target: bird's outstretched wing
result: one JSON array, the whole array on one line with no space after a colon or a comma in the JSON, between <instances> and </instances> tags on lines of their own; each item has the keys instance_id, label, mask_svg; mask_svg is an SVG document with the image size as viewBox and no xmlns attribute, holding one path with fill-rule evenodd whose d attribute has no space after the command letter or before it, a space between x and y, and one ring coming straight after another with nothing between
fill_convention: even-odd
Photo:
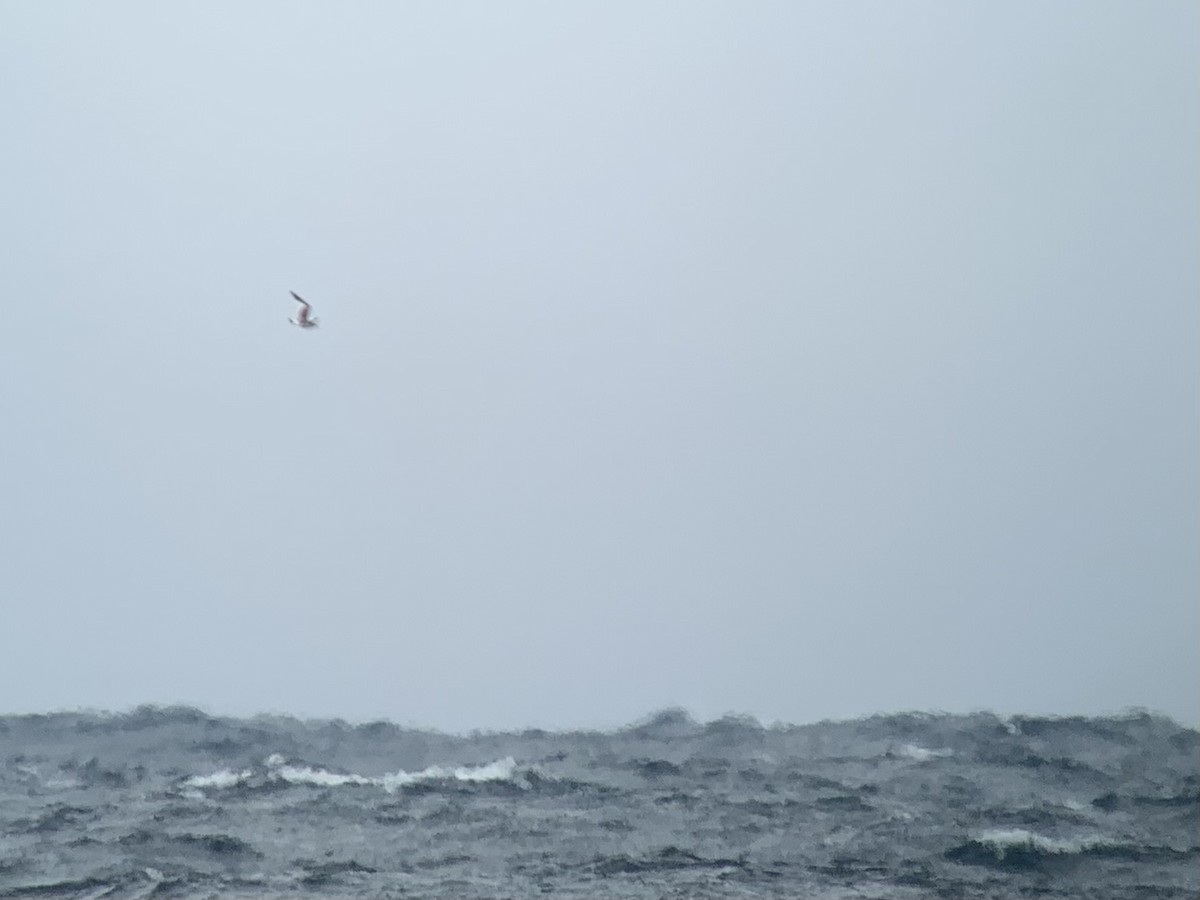
<instances>
[{"instance_id":1,"label":"bird's outstretched wing","mask_svg":"<svg viewBox=\"0 0 1200 900\"><path fill-rule=\"evenodd\" d=\"M297 315L297 319L291 321L302 327L309 327L316 324L316 320L310 317L311 305L301 297L293 291L288 291L301 305Z\"/></svg>"}]
</instances>

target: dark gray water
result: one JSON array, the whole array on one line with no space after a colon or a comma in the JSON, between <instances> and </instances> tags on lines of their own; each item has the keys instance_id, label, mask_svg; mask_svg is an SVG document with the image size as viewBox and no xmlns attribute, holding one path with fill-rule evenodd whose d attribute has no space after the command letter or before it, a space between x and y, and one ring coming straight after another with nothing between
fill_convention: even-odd
<instances>
[{"instance_id":1,"label":"dark gray water","mask_svg":"<svg viewBox=\"0 0 1200 900\"><path fill-rule=\"evenodd\" d=\"M220 719L188 708L142 708L126 715L64 714L0 717L0 897L82 898L319 897L576 897L603 898L717 897L876 898L961 897L1194 898L1200 893L1200 733L1149 713L1099 719L904 714L847 722L764 728L751 719L727 718L701 725L675 710L615 732L479 734L460 738L381 723L305 722L279 717Z\"/></svg>"}]
</instances>

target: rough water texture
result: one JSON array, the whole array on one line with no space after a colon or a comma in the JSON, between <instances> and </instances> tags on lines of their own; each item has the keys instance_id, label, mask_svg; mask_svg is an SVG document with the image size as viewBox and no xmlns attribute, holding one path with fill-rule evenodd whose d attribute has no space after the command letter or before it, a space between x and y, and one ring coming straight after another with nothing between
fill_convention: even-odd
<instances>
[{"instance_id":1,"label":"rough water texture","mask_svg":"<svg viewBox=\"0 0 1200 900\"><path fill-rule=\"evenodd\" d=\"M1098 719L903 714L813 725L763 727L750 718L728 717L702 725L674 709L617 732L444 735L385 723L303 722L283 717L217 718L189 708L143 708L121 715L72 713L0 717L0 898L559 897L618 898L704 897L875 898L961 897L1195 898L1200 891L1200 733L1150 713Z\"/></svg>"}]
</instances>

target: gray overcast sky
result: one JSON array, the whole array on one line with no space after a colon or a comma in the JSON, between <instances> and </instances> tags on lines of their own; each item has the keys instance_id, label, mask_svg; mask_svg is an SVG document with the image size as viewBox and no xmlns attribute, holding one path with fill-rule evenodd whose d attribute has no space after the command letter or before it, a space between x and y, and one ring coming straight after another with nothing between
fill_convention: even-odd
<instances>
[{"instance_id":1,"label":"gray overcast sky","mask_svg":"<svg viewBox=\"0 0 1200 900\"><path fill-rule=\"evenodd\" d=\"M620 724L672 703L706 719L730 711L795 722L906 709L1104 714L1134 704L1200 722L1200 5L1194 2L245 2L5 2L0 3L0 230L0 711L189 702L219 712L379 717L449 729ZM312 300L322 328L295 330L289 288Z\"/></svg>"}]
</instances>

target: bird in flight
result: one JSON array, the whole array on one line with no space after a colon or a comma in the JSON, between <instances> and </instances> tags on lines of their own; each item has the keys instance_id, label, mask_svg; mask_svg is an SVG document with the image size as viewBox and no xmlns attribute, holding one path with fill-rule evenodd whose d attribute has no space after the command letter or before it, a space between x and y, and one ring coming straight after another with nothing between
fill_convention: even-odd
<instances>
[{"instance_id":1,"label":"bird in flight","mask_svg":"<svg viewBox=\"0 0 1200 900\"><path fill-rule=\"evenodd\" d=\"M289 318L289 322L303 328L310 328L317 327L319 320L315 317L310 317L311 305L292 290L291 294L301 305L295 320Z\"/></svg>"}]
</instances>

